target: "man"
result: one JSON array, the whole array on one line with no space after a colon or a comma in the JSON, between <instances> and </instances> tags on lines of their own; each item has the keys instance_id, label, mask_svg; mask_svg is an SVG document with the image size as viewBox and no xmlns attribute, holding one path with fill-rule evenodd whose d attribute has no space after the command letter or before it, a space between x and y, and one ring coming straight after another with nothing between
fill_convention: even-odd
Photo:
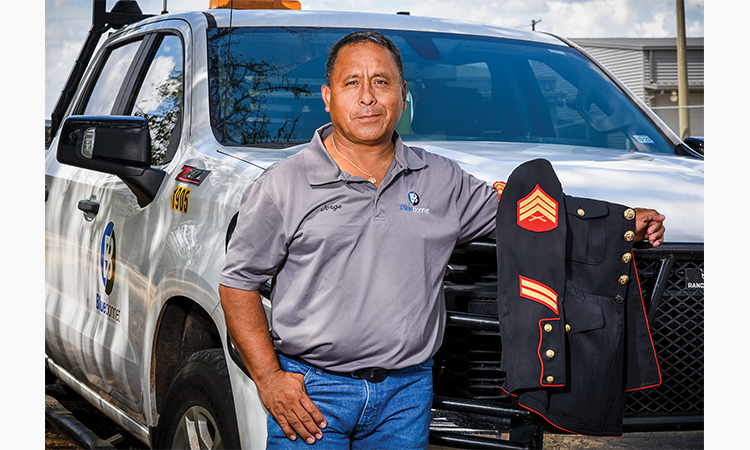
<instances>
[{"instance_id":1,"label":"man","mask_svg":"<svg viewBox=\"0 0 750 450\"><path fill-rule=\"evenodd\" d=\"M227 253L227 265L221 277L220 295L229 333L259 390L263 402L269 412L268 445L275 448L304 442L339 448L427 448L432 393L431 358L442 342L446 314L442 289L443 272L454 245L493 233L497 208L497 191L461 170L455 162L403 144L395 130L406 104L406 87L400 53L393 43L378 32L362 31L345 36L331 48L321 93L333 123L318 129L309 147L272 167L250 185L242 199L239 220ZM663 240L662 216L652 210L639 210L639 239L648 237L655 246ZM258 290L271 276L275 279L272 297L271 336Z\"/></svg>"}]
</instances>

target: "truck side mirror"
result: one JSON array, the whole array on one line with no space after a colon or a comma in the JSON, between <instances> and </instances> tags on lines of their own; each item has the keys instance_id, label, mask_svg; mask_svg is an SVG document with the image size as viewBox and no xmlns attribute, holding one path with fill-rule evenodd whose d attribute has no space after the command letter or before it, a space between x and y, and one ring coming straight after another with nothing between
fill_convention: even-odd
<instances>
[{"instance_id":1,"label":"truck side mirror","mask_svg":"<svg viewBox=\"0 0 750 450\"><path fill-rule=\"evenodd\" d=\"M140 117L120 116L72 116L67 118L63 124L57 151L57 159L61 163L117 175L139 175L150 166L150 137L146 120Z\"/></svg>"},{"instance_id":2,"label":"truck side mirror","mask_svg":"<svg viewBox=\"0 0 750 450\"><path fill-rule=\"evenodd\" d=\"M704 137L687 137L683 142L689 147L704 156Z\"/></svg>"},{"instance_id":3,"label":"truck side mirror","mask_svg":"<svg viewBox=\"0 0 750 450\"><path fill-rule=\"evenodd\" d=\"M130 116L69 116L64 122L61 128L57 151L57 159L60 163L119 176L122 180L135 194L141 207L150 203L155 197L165 172L151 167L151 145L148 124L145 118Z\"/></svg>"}]
</instances>

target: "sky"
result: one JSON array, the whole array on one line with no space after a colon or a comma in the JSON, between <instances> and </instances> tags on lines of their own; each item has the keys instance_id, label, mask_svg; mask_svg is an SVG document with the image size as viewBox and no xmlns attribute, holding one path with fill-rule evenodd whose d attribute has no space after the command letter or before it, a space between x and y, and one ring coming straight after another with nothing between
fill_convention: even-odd
<instances>
[{"instance_id":1,"label":"sky","mask_svg":"<svg viewBox=\"0 0 750 450\"><path fill-rule=\"evenodd\" d=\"M490 24L513 28L531 29L532 21L536 21L535 30L549 32L570 38L633 37L677 37L675 0L420 0L301 0L303 10L330 10L371 12L393 14L399 11L409 11L412 15L427 16ZM48 119L91 25L92 0L44 0L45 40L45 68L44 117ZM684 0L687 37L704 37L704 0ZM207 9L210 0L167 0L167 11L172 12ZM158 14L163 11L164 0L139 0L138 3L145 14ZM107 0L107 11L111 9L117 0Z\"/></svg>"}]
</instances>

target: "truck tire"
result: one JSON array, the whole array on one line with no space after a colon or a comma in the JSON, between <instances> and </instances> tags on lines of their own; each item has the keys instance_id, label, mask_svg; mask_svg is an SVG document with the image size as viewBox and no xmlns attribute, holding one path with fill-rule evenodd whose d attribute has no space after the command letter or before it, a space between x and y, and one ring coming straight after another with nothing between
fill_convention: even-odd
<instances>
[{"instance_id":1,"label":"truck tire","mask_svg":"<svg viewBox=\"0 0 750 450\"><path fill-rule=\"evenodd\" d=\"M222 349L209 349L194 353L184 361L174 376L166 395L157 434L157 449L240 449L240 444L238 427L227 366Z\"/></svg>"}]
</instances>

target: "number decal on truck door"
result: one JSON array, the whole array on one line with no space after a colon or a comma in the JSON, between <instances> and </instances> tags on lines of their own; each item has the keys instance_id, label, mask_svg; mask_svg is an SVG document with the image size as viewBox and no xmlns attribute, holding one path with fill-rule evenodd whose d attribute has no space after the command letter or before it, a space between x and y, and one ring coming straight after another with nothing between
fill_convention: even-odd
<instances>
[{"instance_id":1,"label":"number decal on truck door","mask_svg":"<svg viewBox=\"0 0 750 450\"><path fill-rule=\"evenodd\" d=\"M192 190L179 186L177 186L173 192L171 199L171 209L187 214L188 213L189 197Z\"/></svg>"}]
</instances>

